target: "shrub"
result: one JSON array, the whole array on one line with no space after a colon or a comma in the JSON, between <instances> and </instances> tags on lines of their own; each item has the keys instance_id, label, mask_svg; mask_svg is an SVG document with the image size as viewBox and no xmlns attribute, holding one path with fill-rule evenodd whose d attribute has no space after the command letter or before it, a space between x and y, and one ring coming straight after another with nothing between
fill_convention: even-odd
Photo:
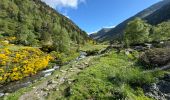
<instances>
[{"instance_id":1,"label":"shrub","mask_svg":"<svg viewBox=\"0 0 170 100\"><path fill-rule=\"evenodd\" d=\"M39 71L44 69L48 67L48 63L53 59L51 56L44 53L40 50L38 48L34 48L28 47L21 48L15 51L16 50L11 50L6 47L7 48L4 48L0 49L0 84L5 83L12 81L16 81L28 76L36 74Z\"/></svg>"}]
</instances>

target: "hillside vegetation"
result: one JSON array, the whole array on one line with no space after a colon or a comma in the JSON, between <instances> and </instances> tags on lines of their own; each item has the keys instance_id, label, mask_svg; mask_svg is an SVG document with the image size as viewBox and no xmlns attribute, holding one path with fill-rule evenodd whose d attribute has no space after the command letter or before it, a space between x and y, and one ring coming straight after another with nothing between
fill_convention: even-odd
<instances>
[{"instance_id":1,"label":"hillside vegetation","mask_svg":"<svg viewBox=\"0 0 170 100\"><path fill-rule=\"evenodd\" d=\"M53 57L50 55L43 52L38 48L22 46L18 46L13 44L4 43L6 42L1 40L0 43L1 47L0 48L0 84L6 84L13 81L17 81L29 76L35 75L35 74L44 69L48 68L48 66L49 62L53 60ZM9 40L14 39L16 38L12 37L10 38L8 38ZM7 40L7 38L5 39Z\"/></svg>"},{"instance_id":2,"label":"hillside vegetation","mask_svg":"<svg viewBox=\"0 0 170 100\"><path fill-rule=\"evenodd\" d=\"M147 42L158 42L158 43L162 41L168 41L170 38L170 21L163 22L157 25L153 26L149 24L145 21L139 18L137 18L132 21L130 21L126 27L125 31L124 32L124 39L126 46L131 45L143 44Z\"/></svg>"},{"instance_id":3,"label":"hillside vegetation","mask_svg":"<svg viewBox=\"0 0 170 100\"><path fill-rule=\"evenodd\" d=\"M15 44L19 44L33 46L45 47L48 50L54 50L62 52L64 52L70 49L71 45L73 45L78 46L75 44L84 44L88 38L86 33L83 31L70 20L64 16L60 14L39 0L1 0L0 3L0 35L1 37L10 36L16 36L16 41L14 41Z\"/></svg>"}]
</instances>

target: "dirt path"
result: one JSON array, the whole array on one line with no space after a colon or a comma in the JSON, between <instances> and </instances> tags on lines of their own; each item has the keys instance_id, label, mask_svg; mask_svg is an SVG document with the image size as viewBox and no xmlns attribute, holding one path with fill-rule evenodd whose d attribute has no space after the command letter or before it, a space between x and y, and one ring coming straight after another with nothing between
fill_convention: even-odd
<instances>
[{"instance_id":1,"label":"dirt path","mask_svg":"<svg viewBox=\"0 0 170 100\"><path fill-rule=\"evenodd\" d=\"M31 91L27 92L20 97L19 100L45 100L45 98L49 95L50 91L54 91L58 90L58 89L63 83L71 81L71 80L68 79L72 78L70 77L79 73L84 69L88 67L90 64L92 59L98 56L91 56L89 57L88 57L82 60L77 62L73 62L68 65L67 68L63 69L61 68L59 72L57 74L55 73L49 78L43 82L38 85L34 87L33 88Z\"/></svg>"}]
</instances>

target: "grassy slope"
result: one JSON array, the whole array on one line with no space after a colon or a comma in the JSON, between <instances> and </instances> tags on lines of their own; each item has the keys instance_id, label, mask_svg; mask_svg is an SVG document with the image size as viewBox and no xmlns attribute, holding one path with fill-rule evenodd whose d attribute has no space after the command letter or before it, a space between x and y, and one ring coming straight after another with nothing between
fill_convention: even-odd
<instances>
[{"instance_id":1,"label":"grassy slope","mask_svg":"<svg viewBox=\"0 0 170 100\"><path fill-rule=\"evenodd\" d=\"M90 62L94 63L91 65L81 73L73 77L76 81L70 85L68 84L64 84L60 87L60 91L52 92L54 93L50 94L48 99L51 100L55 99L60 100L67 100L65 99L74 100L82 100L89 99L94 100L92 99L103 100L116 100L120 99L121 100L126 98L130 100L151 100L151 99L145 96L142 89L141 90L142 85L147 84L149 84L155 81L155 76L159 76L159 73L152 74L150 73L146 74L142 74L143 69L140 69L140 66L136 65L134 61L130 61L124 54L116 54L114 51L101 57L95 58Z\"/></svg>"},{"instance_id":2,"label":"grassy slope","mask_svg":"<svg viewBox=\"0 0 170 100\"><path fill-rule=\"evenodd\" d=\"M162 74L158 73L160 72L154 73L142 74L143 69L133 61L128 58L129 57L131 58L131 56L126 56L122 53L120 54L116 54L115 51L110 52L110 53L99 56L94 57L90 62L89 67L83 70L79 73L75 73L71 72L70 74L73 73L69 78L71 80L76 80L69 84L66 82L57 87L59 89L55 91L49 91L49 96L45 99L52 100L56 99L59 100L64 100L68 99L73 100L94 99L98 99L113 100L122 99L126 98L132 100L150 100L150 98L145 97L143 92L141 88L143 84L149 84L155 81L155 77L157 77ZM46 79L41 80L38 82L28 87L19 90L14 93L13 93L6 97L5 96L6 100L16 100L22 95L27 92L32 90L33 88L50 79L52 79L57 75L61 73L60 71L56 71L54 74ZM73 64L69 64L65 66L62 67L61 70L67 70L72 67L76 67L77 65L81 65L81 62L74 62ZM94 49L94 46L90 46L90 48ZM86 62L86 59L83 60Z\"/></svg>"},{"instance_id":3,"label":"grassy slope","mask_svg":"<svg viewBox=\"0 0 170 100\"><path fill-rule=\"evenodd\" d=\"M99 44L97 45L93 45L88 43L85 45L80 47L80 50L83 51L93 51L97 50L98 51L103 49L107 47L109 45L103 45Z\"/></svg>"}]
</instances>

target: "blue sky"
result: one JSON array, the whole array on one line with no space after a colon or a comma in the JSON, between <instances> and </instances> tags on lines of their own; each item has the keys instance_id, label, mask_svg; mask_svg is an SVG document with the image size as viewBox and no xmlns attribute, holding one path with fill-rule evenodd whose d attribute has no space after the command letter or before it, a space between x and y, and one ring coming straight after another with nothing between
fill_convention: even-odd
<instances>
[{"instance_id":1,"label":"blue sky","mask_svg":"<svg viewBox=\"0 0 170 100\"><path fill-rule=\"evenodd\" d=\"M82 29L89 33L96 31L102 28L103 27L110 27L115 26L126 19L134 15L140 11L154 4L155 3L161 1L159 0L41 0L43 1L50 5L52 7L56 9L61 13L70 18L74 22Z\"/></svg>"}]
</instances>

